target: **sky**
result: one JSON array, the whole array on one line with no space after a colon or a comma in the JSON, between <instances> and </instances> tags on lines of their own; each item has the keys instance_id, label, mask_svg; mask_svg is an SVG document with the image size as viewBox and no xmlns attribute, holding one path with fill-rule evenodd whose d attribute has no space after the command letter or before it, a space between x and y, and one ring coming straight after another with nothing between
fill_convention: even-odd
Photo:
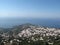
<instances>
[{"instance_id":1,"label":"sky","mask_svg":"<svg viewBox=\"0 0 60 45\"><path fill-rule=\"evenodd\" d=\"M52 19L56 18L60 18L60 0L0 0L0 18L54 18Z\"/></svg>"}]
</instances>

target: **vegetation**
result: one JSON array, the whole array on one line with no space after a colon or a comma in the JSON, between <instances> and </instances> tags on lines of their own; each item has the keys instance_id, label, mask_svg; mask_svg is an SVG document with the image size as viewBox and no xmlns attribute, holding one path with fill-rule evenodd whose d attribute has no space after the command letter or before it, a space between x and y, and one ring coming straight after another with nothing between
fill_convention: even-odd
<instances>
[{"instance_id":1,"label":"vegetation","mask_svg":"<svg viewBox=\"0 0 60 45\"><path fill-rule=\"evenodd\" d=\"M14 26L16 27L6 29L2 28L0 30L0 45L60 45L60 36L56 35L58 36L45 36L45 37L39 34L32 35L28 37L22 37L24 36L20 37L17 35L17 34L21 32L21 31L25 29L30 28L29 26L32 24L23 24L25 25ZM3 34L6 35L10 36L8 37L4 36L6 37L2 36ZM32 31L31 33L33 33ZM34 26L34 25L33 24L33 26ZM59 35L60 35L60 34L59 33Z\"/></svg>"}]
</instances>

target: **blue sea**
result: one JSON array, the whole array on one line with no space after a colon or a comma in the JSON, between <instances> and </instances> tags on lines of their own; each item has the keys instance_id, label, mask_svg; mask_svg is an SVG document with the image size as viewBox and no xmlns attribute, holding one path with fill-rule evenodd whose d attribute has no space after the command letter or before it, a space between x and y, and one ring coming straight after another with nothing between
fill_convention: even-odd
<instances>
[{"instance_id":1,"label":"blue sea","mask_svg":"<svg viewBox=\"0 0 60 45\"><path fill-rule=\"evenodd\" d=\"M42 26L46 27L59 28L60 28L60 20L58 19L46 19L34 18L7 18L3 19L4 18L0 19L0 27L9 28L14 26L23 24L28 23L29 23Z\"/></svg>"}]
</instances>

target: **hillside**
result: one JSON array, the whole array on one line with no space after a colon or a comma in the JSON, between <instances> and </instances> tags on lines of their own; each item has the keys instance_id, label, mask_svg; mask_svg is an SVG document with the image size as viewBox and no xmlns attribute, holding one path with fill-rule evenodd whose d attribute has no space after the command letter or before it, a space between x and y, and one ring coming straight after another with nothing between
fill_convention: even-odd
<instances>
[{"instance_id":1,"label":"hillside","mask_svg":"<svg viewBox=\"0 0 60 45\"><path fill-rule=\"evenodd\" d=\"M18 45L17 44L21 45L19 44L24 45L45 45L49 44L50 45L50 44L54 45L52 44L56 45L60 45L60 29L52 28L44 27L40 26L27 23L28 24L24 24L17 26L15 26L11 28L0 28L0 42L2 42L2 41L6 43L7 45L7 43L9 44L13 43L12 44L16 45L14 44ZM13 42L11 42L11 41L12 41Z\"/></svg>"}]
</instances>

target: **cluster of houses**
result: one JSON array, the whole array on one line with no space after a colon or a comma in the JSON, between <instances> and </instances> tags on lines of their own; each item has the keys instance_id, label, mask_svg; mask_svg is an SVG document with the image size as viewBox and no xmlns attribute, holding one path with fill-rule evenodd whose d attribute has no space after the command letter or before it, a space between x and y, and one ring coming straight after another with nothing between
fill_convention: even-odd
<instances>
[{"instance_id":1,"label":"cluster of houses","mask_svg":"<svg viewBox=\"0 0 60 45\"><path fill-rule=\"evenodd\" d=\"M37 37L36 39L36 37L24 38L26 37L18 39L16 38L17 39L12 39L8 40L4 39L1 40L0 45L27 45L25 44L30 45L32 45L31 43L33 43L34 44L33 45L34 45L35 44L32 42L35 42L37 44L38 41L39 43L44 42L41 44L45 43L46 45L46 43L42 37ZM49 44L47 45L53 45L53 42L49 42L50 41L46 42ZM39 42L40 40L41 42Z\"/></svg>"},{"instance_id":2,"label":"cluster of houses","mask_svg":"<svg viewBox=\"0 0 60 45\"><path fill-rule=\"evenodd\" d=\"M10 36L7 33L5 33L1 35L2 38L0 38L0 39L3 39L0 41L0 45L25 45L25 43L30 44L31 42L35 42L36 43L37 41L41 41L45 43L45 45L49 44L48 45L53 45L54 44L53 39L57 39L57 36L59 36L60 37L60 29L55 29L55 28L44 28L44 27L35 27L35 26L30 26L30 28L25 29L21 31L20 33L17 34L18 38L14 38L12 37L10 38ZM48 43L46 44L46 43ZM31 45L33 45L31 44ZM52 38L51 38L52 37Z\"/></svg>"},{"instance_id":3,"label":"cluster of houses","mask_svg":"<svg viewBox=\"0 0 60 45\"><path fill-rule=\"evenodd\" d=\"M28 37L32 35L36 35L37 34L44 37L47 36L60 36L60 29L52 28L50 28L46 27L48 28L40 27L30 26L30 28L25 29L21 31L18 35L21 37Z\"/></svg>"}]
</instances>

